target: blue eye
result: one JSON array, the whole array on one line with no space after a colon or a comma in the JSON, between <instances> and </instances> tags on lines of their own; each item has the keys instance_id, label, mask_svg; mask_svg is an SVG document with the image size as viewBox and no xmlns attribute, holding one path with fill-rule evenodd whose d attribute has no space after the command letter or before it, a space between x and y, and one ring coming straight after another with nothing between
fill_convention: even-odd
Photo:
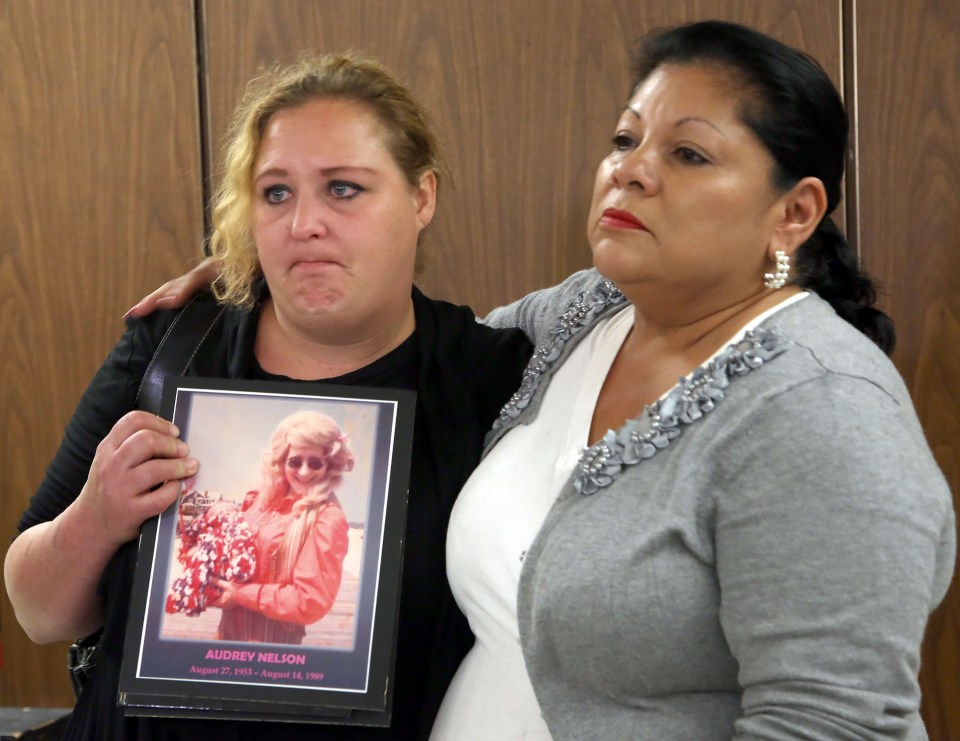
<instances>
[{"instance_id":1,"label":"blue eye","mask_svg":"<svg viewBox=\"0 0 960 741\"><path fill-rule=\"evenodd\" d=\"M263 197L266 202L270 204L277 204L286 201L292 194L288 187L281 185L271 185L263 189Z\"/></svg>"},{"instance_id":2,"label":"blue eye","mask_svg":"<svg viewBox=\"0 0 960 741\"><path fill-rule=\"evenodd\" d=\"M365 190L360 186L351 182L338 180L330 182L329 191L334 198L348 200L353 198Z\"/></svg>"}]
</instances>

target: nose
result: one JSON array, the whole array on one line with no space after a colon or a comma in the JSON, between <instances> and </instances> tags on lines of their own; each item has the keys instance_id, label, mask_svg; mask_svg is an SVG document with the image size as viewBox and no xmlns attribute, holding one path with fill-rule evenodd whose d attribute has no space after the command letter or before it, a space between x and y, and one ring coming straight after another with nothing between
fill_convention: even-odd
<instances>
[{"instance_id":1,"label":"nose","mask_svg":"<svg viewBox=\"0 0 960 741\"><path fill-rule=\"evenodd\" d=\"M659 178L656 160L656 154L649 148L642 145L622 154L615 162L612 173L612 179L617 186L623 188L638 188L647 195L651 195L657 192L659 187Z\"/></svg>"},{"instance_id":2,"label":"nose","mask_svg":"<svg viewBox=\"0 0 960 741\"><path fill-rule=\"evenodd\" d=\"M327 236L328 232L326 207L319 199L313 198L308 195L301 195L297 199L290 228L291 236L297 240L321 239Z\"/></svg>"}]
</instances>

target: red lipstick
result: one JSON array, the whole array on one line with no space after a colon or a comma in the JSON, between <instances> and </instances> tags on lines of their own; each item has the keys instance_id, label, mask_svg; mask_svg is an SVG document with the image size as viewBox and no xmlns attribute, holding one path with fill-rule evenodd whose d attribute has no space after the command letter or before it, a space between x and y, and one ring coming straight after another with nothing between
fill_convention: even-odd
<instances>
[{"instance_id":1,"label":"red lipstick","mask_svg":"<svg viewBox=\"0 0 960 741\"><path fill-rule=\"evenodd\" d=\"M647 231L646 227L639 219L629 212L614 208L608 208L603 211L600 221L602 225L614 228L630 229Z\"/></svg>"}]
</instances>

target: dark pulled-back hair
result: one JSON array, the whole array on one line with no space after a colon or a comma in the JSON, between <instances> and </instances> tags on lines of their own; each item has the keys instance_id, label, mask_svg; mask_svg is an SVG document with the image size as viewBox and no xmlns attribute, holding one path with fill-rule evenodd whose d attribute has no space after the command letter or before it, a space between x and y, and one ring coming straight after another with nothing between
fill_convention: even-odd
<instances>
[{"instance_id":1,"label":"dark pulled-back hair","mask_svg":"<svg viewBox=\"0 0 960 741\"><path fill-rule=\"evenodd\" d=\"M634 91L659 67L669 64L706 66L726 75L744 92L739 117L751 129L774 159L772 185L783 193L804 177L812 176L821 179L827 195L827 215L839 205L847 146L848 120L840 95L820 65L809 55L750 28L733 23L711 20L656 31L640 40L633 52ZM895 342L894 325L888 316L873 306L877 292L871 279L859 268L857 257L831 218L825 215L810 238L798 250L795 257L796 274L791 283L815 292L831 304L837 313L873 340L884 352L891 353Z\"/></svg>"}]
</instances>

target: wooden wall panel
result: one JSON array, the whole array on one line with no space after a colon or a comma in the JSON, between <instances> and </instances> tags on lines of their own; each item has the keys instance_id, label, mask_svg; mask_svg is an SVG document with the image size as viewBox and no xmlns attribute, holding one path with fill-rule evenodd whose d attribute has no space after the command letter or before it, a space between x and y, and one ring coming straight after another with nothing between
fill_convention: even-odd
<instances>
[{"instance_id":1,"label":"wooden wall panel","mask_svg":"<svg viewBox=\"0 0 960 741\"><path fill-rule=\"evenodd\" d=\"M65 424L88 380L124 328L120 318L136 296L178 271L195 252L202 233L193 3L189 0L38 0L0 3L0 143L0 348L0 427L3 431L0 465L0 545L4 554L21 514L55 450ZM65 646L35 647L19 629L4 591L0 601L0 635L4 660L0 675L0 705L59 706L73 702L65 668Z\"/></svg>"},{"instance_id":2,"label":"wooden wall panel","mask_svg":"<svg viewBox=\"0 0 960 741\"><path fill-rule=\"evenodd\" d=\"M960 268L960 3L934 0L856 0L857 96L860 121L859 137L860 243L865 264L887 291L880 304L896 321L899 337L894 359L908 384L931 447L952 488L958 511L960 502ZM924 696L924 714L932 740L960 739L960 590L956 576L951 591L929 626L921 674Z\"/></svg>"},{"instance_id":3,"label":"wooden wall panel","mask_svg":"<svg viewBox=\"0 0 960 741\"><path fill-rule=\"evenodd\" d=\"M446 146L454 186L442 188L440 213L429 233L441 256L420 282L428 294L470 304L480 312L557 281L591 262L584 232L595 168L608 148L613 125L629 91L626 50L643 32L659 26L708 17L721 17L750 24L815 54L839 83L840 79L840 0L568 0L564 2L500 0L357 0L351 3L311 0L225 2L205 2L210 128L212 140L218 142L243 83L264 63L292 60L302 50L342 51L349 48L365 50L381 59L414 86L433 115Z\"/></svg>"},{"instance_id":4,"label":"wooden wall panel","mask_svg":"<svg viewBox=\"0 0 960 741\"><path fill-rule=\"evenodd\" d=\"M5 352L0 371L5 444L0 455L0 525L10 536L85 382L122 328L118 318L133 299L175 272L194 255L200 239L201 175L192 0L37 0L0 3L0 61L5 103L0 110L0 176L5 187L0 232L0 334ZM382 59L414 85L434 115L446 144L451 172L432 237L442 254L421 282L428 292L486 310L590 263L583 231L594 173L629 88L625 51L642 32L658 26L713 16L744 22L809 50L841 84L841 0L485 0L357 0L351 4L326 0L195 0L202 8L208 96L202 105L213 152L242 83L264 62L292 59L301 49L365 49ZM855 65L861 122L858 234L866 263L892 292L884 301L902 333L896 361L907 379L936 454L956 491L960 490L958 455L958 300L958 147L957 58L958 9L936 0L842 0L856 23ZM25 642L4 596L0 601L0 637L4 648L0 704L61 705L69 702L61 646L38 650ZM924 665L925 712L933 739L960 738L957 710L960 613L956 586L932 625Z\"/></svg>"}]
</instances>

